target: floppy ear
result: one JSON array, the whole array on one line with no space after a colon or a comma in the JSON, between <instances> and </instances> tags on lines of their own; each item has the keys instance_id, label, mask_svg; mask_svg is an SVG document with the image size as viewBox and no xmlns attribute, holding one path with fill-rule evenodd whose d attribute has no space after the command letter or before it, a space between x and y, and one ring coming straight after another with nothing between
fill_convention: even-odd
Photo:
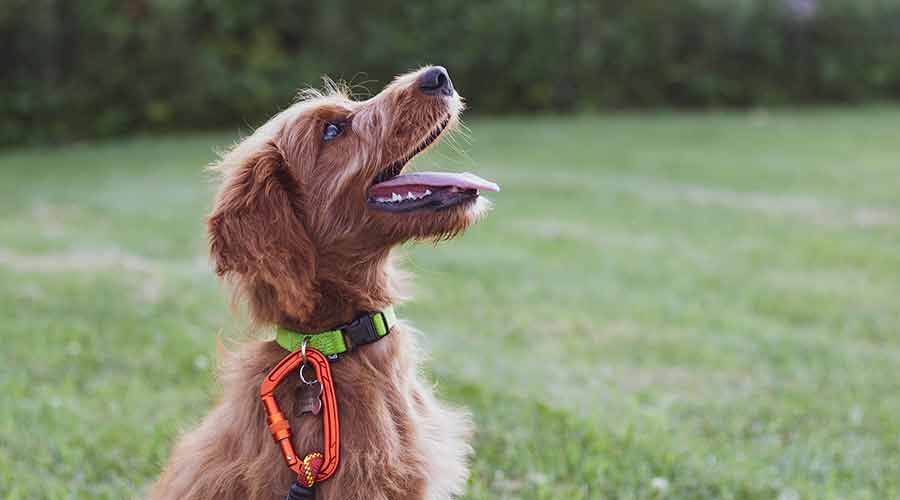
<instances>
[{"instance_id":1,"label":"floppy ear","mask_svg":"<svg viewBox=\"0 0 900 500\"><path fill-rule=\"evenodd\" d=\"M316 266L314 248L301 219L303 206L294 181L278 148L270 142L233 171L228 174L208 221L208 230L211 255L220 276L236 275L241 289L250 302L251 312L257 321L276 321L280 315L286 314L292 318L303 319L311 313L316 301L313 291ZM277 303L280 311L271 311L272 299Z\"/></svg>"}]
</instances>

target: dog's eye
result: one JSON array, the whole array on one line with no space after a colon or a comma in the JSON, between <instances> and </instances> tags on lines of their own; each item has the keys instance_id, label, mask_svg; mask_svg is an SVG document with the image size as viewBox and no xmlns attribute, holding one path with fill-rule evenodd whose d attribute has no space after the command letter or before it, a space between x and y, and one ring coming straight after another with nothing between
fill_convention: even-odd
<instances>
[{"instance_id":1,"label":"dog's eye","mask_svg":"<svg viewBox=\"0 0 900 500\"><path fill-rule=\"evenodd\" d=\"M339 136L343 131L343 125L338 123L327 123L324 129L323 135L322 139L324 143L332 140Z\"/></svg>"}]
</instances>

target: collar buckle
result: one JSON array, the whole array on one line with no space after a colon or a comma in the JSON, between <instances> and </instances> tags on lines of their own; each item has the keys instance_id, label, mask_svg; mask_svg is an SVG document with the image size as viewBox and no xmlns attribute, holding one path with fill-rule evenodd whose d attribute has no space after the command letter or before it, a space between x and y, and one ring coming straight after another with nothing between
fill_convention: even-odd
<instances>
[{"instance_id":1,"label":"collar buckle","mask_svg":"<svg viewBox=\"0 0 900 500\"><path fill-rule=\"evenodd\" d=\"M358 346L374 342L380 338L377 332L371 314L366 314L357 318L351 322L341 327L340 330L349 341L350 345L347 350L353 349Z\"/></svg>"}]
</instances>

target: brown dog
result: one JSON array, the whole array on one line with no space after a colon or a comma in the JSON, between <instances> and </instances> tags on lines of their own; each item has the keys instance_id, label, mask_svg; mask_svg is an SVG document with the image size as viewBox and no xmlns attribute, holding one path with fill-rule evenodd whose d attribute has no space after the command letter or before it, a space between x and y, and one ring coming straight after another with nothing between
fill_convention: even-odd
<instances>
[{"instance_id":1,"label":"brown dog","mask_svg":"<svg viewBox=\"0 0 900 500\"><path fill-rule=\"evenodd\" d=\"M208 222L211 253L218 273L233 282L236 298L245 301L255 325L276 325L300 332L320 332L348 322L366 312L378 311L402 299L398 281L402 278L391 264L390 248L409 240L438 240L459 234L486 212L489 203L478 195L480 189L496 190L496 186L470 174L400 174L407 162L456 124L463 105L443 67L427 67L398 78L374 98L356 102L337 92L307 94L304 99L271 119L224 156L217 166L224 179ZM317 500L447 499L461 493L466 482L469 424L464 414L437 401L429 384L420 379L414 330L401 322L380 340L345 353L331 366L340 413L341 461L334 476L317 487ZM150 497L154 499L283 499L296 475L286 466L268 431L258 387L268 371L288 353L276 342L249 343L239 352L226 355L220 373L224 396L198 427L182 436ZM295 449L301 454L322 448L322 425L319 416L295 416L294 406L299 379L292 374L275 395L291 419Z\"/></svg>"}]
</instances>

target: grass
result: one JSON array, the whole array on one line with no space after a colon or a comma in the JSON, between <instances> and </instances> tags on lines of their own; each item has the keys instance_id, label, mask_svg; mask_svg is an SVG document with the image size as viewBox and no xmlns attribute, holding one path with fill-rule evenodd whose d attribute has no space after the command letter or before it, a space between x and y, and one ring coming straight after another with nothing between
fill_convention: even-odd
<instances>
[{"instance_id":1,"label":"grass","mask_svg":"<svg viewBox=\"0 0 900 500\"><path fill-rule=\"evenodd\" d=\"M478 172L502 184L493 215L460 239L445 244L404 248L419 287L418 297L398 310L428 333L429 369L442 396L470 407L477 423L476 452L467 498L552 499L899 499L900 487L900 108L759 113L623 115L600 117L480 119L470 122L473 139L463 155L444 148L419 161L420 165ZM228 314L224 293L206 264L203 220L213 190L201 167L236 136L230 133L132 139L49 150L10 151L0 157L0 498L122 498L141 494L159 470L178 431L199 420L216 395L212 374L216 336L241 332L241 322Z\"/></svg>"}]
</instances>

